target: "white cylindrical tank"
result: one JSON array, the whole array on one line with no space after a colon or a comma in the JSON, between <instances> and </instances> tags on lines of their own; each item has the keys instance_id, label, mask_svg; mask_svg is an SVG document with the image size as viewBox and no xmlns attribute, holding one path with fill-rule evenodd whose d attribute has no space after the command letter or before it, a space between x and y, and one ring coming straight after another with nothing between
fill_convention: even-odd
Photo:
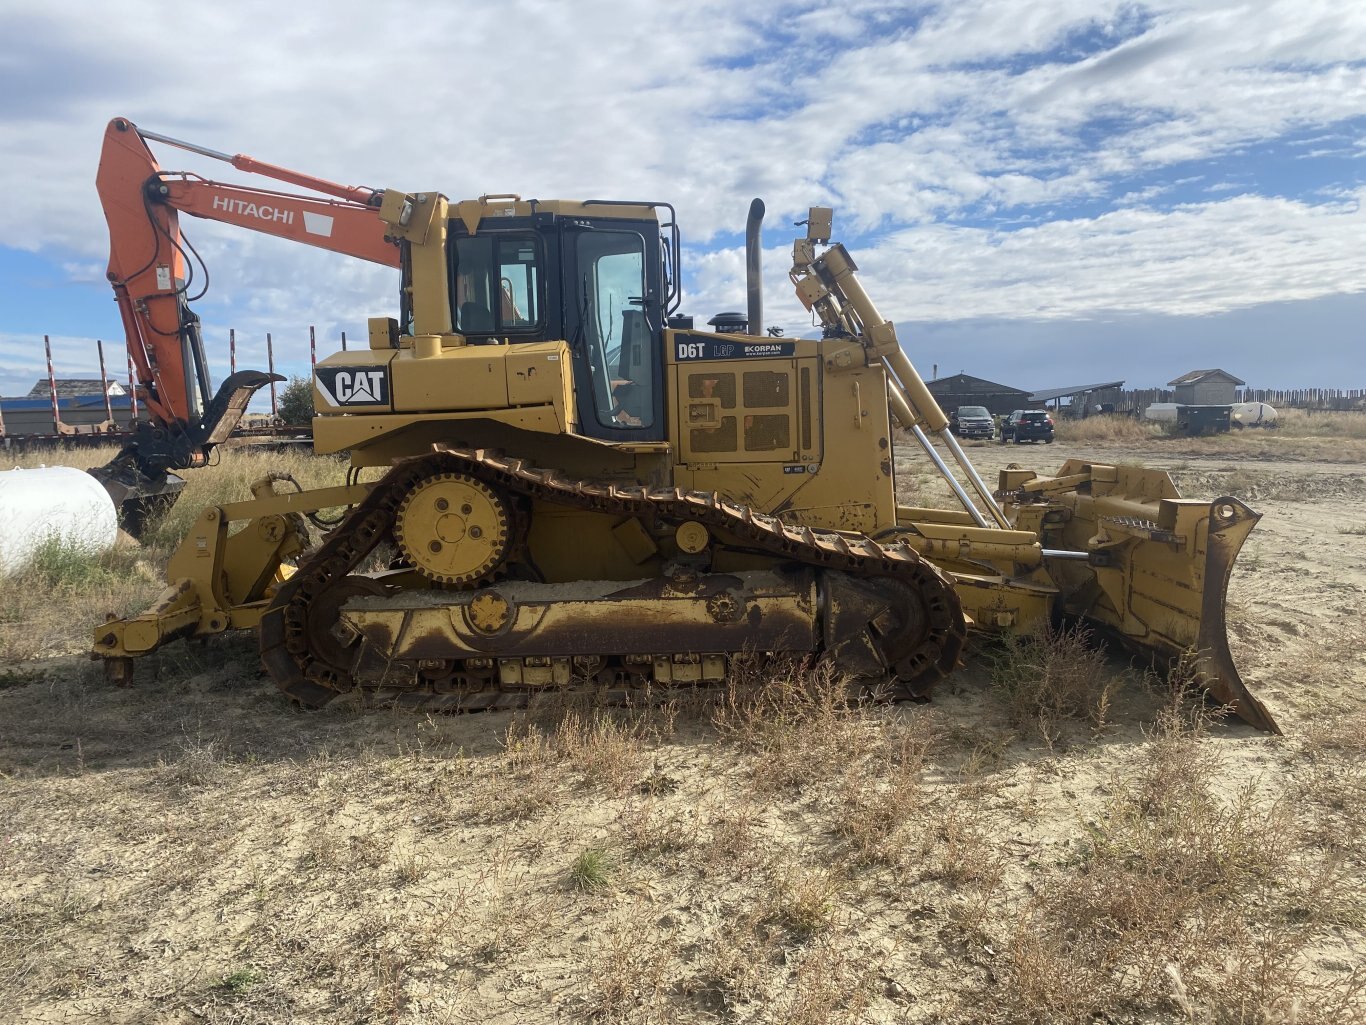
<instances>
[{"instance_id":1,"label":"white cylindrical tank","mask_svg":"<svg viewBox=\"0 0 1366 1025\"><path fill-rule=\"evenodd\" d=\"M1178 414L1176 403L1152 403L1144 410L1143 419L1162 422L1176 422Z\"/></svg>"},{"instance_id":2,"label":"white cylindrical tank","mask_svg":"<svg viewBox=\"0 0 1366 1025\"><path fill-rule=\"evenodd\" d=\"M1234 424L1240 426L1267 426L1277 423L1277 412L1270 404L1255 401L1235 404L1232 408L1231 419Z\"/></svg>"},{"instance_id":3,"label":"white cylindrical tank","mask_svg":"<svg viewBox=\"0 0 1366 1025\"><path fill-rule=\"evenodd\" d=\"M56 536L75 546L95 554L113 548L118 533L117 514L113 501L102 485L86 472L70 467L40 467L32 469L17 468L0 472L0 574L10 574L22 569L46 540Z\"/></svg>"}]
</instances>

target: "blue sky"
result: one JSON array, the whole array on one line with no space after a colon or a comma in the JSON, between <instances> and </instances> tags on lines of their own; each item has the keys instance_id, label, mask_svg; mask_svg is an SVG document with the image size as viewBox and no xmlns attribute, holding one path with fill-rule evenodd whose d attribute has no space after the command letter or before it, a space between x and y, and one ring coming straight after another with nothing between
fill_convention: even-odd
<instances>
[{"instance_id":1,"label":"blue sky","mask_svg":"<svg viewBox=\"0 0 1366 1025\"><path fill-rule=\"evenodd\" d=\"M189 5L113 2L84 8L10 0L0 50L0 128L6 141L0 212L0 394L23 393L43 371L41 335L51 334L61 376L95 372L95 337L117 353L122 333L103 272L108 240L93 181L104 124L118 114L152 130L347 182L465 196L512 191L543 198L651 198L675 203L685 235L685 310L705 319L744 304L741 228L750 197L765 199L767 319L798 335L811 329L785 278L793 223L814 203L835 207L835 227L922 374L964 372L1027 388L1125 377L1135 387L1157 386L1190 369L1219 366L1264 387L1366 386L1366 7L1314 1L1252 3L961 0L951 3L814 2L568 3L534 0L497 4L362 3ZM187 217L183 222L214 277L199 311L218 378L226 372L228 328L238 330L240 366L264 365L264 334L271 331L284 372L306 371L308 325L316 325L323 354L395 306L396 275L383 269ZM227 166L163 148L162 166L240 181Z\"/></svg>"}]
</instances>

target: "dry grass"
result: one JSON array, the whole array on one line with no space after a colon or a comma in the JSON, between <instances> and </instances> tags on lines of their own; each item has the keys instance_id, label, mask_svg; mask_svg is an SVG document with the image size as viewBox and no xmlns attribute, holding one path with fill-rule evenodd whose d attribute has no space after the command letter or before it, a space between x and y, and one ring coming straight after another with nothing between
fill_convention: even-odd
<instances>
[{"instance_id":1,"label":"dry grass","mask_svg":"<svg viewBox=\"0 0 1366 1025\"><path fill-rule=\"evenodd\" d=\"M92 566L54 554L0 605L51 621L41 645L0 623L11 660L0 669L0 1003L14 1020L433 1023L617 1022L960 1023L1182 1022L1214 1025L1361 1021L1366 1008L1356 954L1366 942L1366 709L1355 696L1366 682L1366 620L1345 591L1331 630L1304 611L1302 647L1256 646L1248 671L1268 692L1289 735L1273 740L1209 718L1179 695L1154 719L1153 697L1114 690L1114 673L1075 633L1031 634L1006 641L994 674L977 668L945 682L931 708L854 700L836 671L796 664L739 673L725 692L622 709L552 698L523 713L443 718L347 705L308 715L293 710L258 673L250 637L168 647L132 691L108 691L84 660L38 653L81 650L87 614L155 553L131 550ZM1332 542L1356 558L1358 535L1332 535Z\"/></svg>"},{"instance_id":2,"label":"dry grass","mask_svg":"<svg viewBox=\"0 0 1366 1025\"><path fill-rule=\"evenodd\" d=\"M186 472L186 490L166 516L150 524L141 544L125 536L109 553L91 554L56 539L40 546L32 563L20 572L0 578L0 659L23 660L87 649L91 630L110 613L120 617L142 611L164 587L164 564L195 518L209 505L250 499L250 484L271 472L289 472L305 489L342 483L345 464L332 457L315 457L299 451L278 452L254 449L221 449L221 463L211 470ZM18 454L12 462L22 466L67 465L83 468L99 465L117 453L113 448L43 450Z\"/></svg>"},{"instance_id":3,"label":"dry grass","mask_svg":"<svg viewBox=\"0 0 1366 1025\"><path fill-rule=\"evenodd\" d=\"M1256 782L1243 782L1230 791L1218 786L1220 760L1207 741L1204 714L1172 706L1162 714L1137 765L1112 781L1110 798L1076 844L1074 866L1047 879L1029 901L1009 939L1004 992L1011 1019L1020 1021L1081 1022L1122 1011L1137 1014L1177 1011L1198 1022L1337 1022L1356 1005L1366 985L1366 975L1352 974L1341 986L1317 983L1307 974L1306 954L1317 932L1332 924L1344 891L1353 885L1334 860L1306 842L1305 825L1285 802L1269 797Z\"/></svg>"},{"instance_id":4,"label":"dry grass","mask_svg":"<svg viewBox=\"0 0 1366 1025\"><path fill-rule=\"evenodd\" d=\"M1055 423L1055 440L1059 443L1151 443L1165 435L1162 425L1134 417L1115 415L1100 415L1079 419L1061 419Z\"/></svg>"},{"instance_id":5,"label":"dry grass","mask_svg":"<svg viewBox=\"0 0 1366 1025\"><path fill-rule=\"evenodd\" d=\"M14 574L0 576L0 660L30 660L43 656L70 652L88 646L92 629L110 614L122 616L144 609L164 586L154 559L133 545L121 546L96 555L56 537L40 544L28 566Z\"/></svg>"},{"instance_id":6,"label":"dry grass","mask_svg":"<svg viewBox=\"0 0 1366 1025\"><path fill-rule=\"evenodd\" d=\"M1226 455L1244 458L1275 460L1311 460L1336 463L1359 463L1366 460L1366 412L1311 412L1300 410L1283 410L1276 429L1247 429L1197 438L1172 438L1170 444L1191 455Z\"/></svg>"},{"instance_id":7,"label":"dry grass","mask_svg":"<svg viewBox=\"0 0 1366 1025\"><path fill-rule=\"evenodd\" d=\"M1032 727L1049 745L1061 737L1061 724L1067 720L1081 721L1096 729L1104 725L1119 681L1084 625L1058 629L1046 623L1031 631L1001 634L996 648L987 654L992 667L992 683L1015 725Z\"/></svg>"},{"instance_id":8,"label":"dry grass","mask_svg":"<svg viewBox=\"0 0 1366 1025\"><path fill-rule=\"evenodd\" d=\"M885 723L874 702L865 697L827 661L811 666L801 661L741 667L731 681L712 720L718 731L743 749L757 755L754 785L763 790L798 789L842 776L864 759L876 756L892 739L883 727Z\"/></svg>"},{"instance_id":9,"label":"dry grass","mask_svg":"<svg viewBox=\"0 0 1366 1025\"><path fill-rule=\"evenodd\" d=\"M1315 412L1289 409L1279 411L1278 427L1271 429L1245 429L1193 438L1172 433L1167 425L1124 416L1097 416L1079 420L1059 420L1056 426L1056 443L1071 445L1111 445L1122 448L1158 449L1175 454L1206 456L1223 455L1264 460L1311 460L1342 463L1366 461L1366 411Z\"/></svg>"},{"instance_id":10,"label":"dry grass","mask_svg":"<svg viewBox=\"0 0 1366 1025\"><path fill-rule=\"evenodd\" d=\"M1336 438L1366 440L1366 411L1320 411L1289 409L1278 410L1277 426L1274 431L1282 436L1298 438Z\"/></svg>"},{"instance_id":11,"label":"dry grass","mask_svg":"<svg viewBox=\"0 0 1366 1025\"><path fill-rule=\"evenodd\" d=\"M550 1021L557 1006L584 1020L629 1022L942 1020L1059 1022L1146 1016L1205 1022L1286 1020L1291 1000L1301 1021L1348 1020L1360 986L1350 972L1316 970L1327 929L1360 930L1360 867L1346 864L1363 814L1344 784L1360 755L1360 718L1328 721L1296 750L1298 801L1278 800L1271 784L1228 780L1206 721L1172 709L1112 765L1098 802L1020 814L1103 749L1075 747L1070 769L1010 765L1027 747L981 758L985 735L920 710L840 701L829 674L786 673L772 695L731 696L683 714L570 706L534 714L439 720L400 713L290 714L221 658L195 685L153 680L140 695L84 688L63 713L33 685L3 692L11 719L57 716L37 733L4 732L6 840L0 850L0 1000L41 1022L75 999L91 1007L140 1006L223 1021L325 1020L390 1021ZM527 814L508 814L528 787L549 795ZM84 759L58 741L79 729ZM1023 828L1049 840L1014 846ZM191 955L162 960L163 941ZM781 781L763 780L771 764L784 768Z\"/></svg>"}]
</instances>

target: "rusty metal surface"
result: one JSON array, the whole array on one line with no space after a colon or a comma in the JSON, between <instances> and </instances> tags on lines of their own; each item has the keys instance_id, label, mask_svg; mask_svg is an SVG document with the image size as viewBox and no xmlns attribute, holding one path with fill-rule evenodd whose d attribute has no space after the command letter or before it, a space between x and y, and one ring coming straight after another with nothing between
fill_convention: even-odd
<instances>
[{"instance_id":1,"label":"rusty metal surface","mask_svg":"<svg viewBox=\"0 0 1366 1025\"><path fill-rule=\"evenodd\" d=\"M908 693L924 693L933 681L955 669L967 629L951 580L904 544L881 545L865 536L794 527L709 493L578 481L487 450L438 448L434 453L400 462L281 589L260 623L262 661L284 691L306 705L321 705L339 692L371 684L373 665L359 675L315 654L309 638L318 634L310 622L323 596L358 567L370 551L391 536L398 508L413 489L437 473L461 473L479 480L515 501L545 503L641 520L673 531L686 522L698 523L728 543L792 566L797 574L814 573L821 583L820 613L827 627L815 646L831 652L857 676L876 663ZM500 684L500 658L453 645L424 647L395 674L391 660L381 686L402 701L440 708L506 707L526 701L525 688L510 691ZM697 598L713 619L710 629L679 629L674 642L657 653L665 668L690 665L699 657L713 658L724 624L714 618L733 613L721 596L726 584L702 572L696 576ZM586 654L580 641L572 653L582 674L614 686L652 683L662 668L646 654L627 655L624 664L609 647ZM356 662L389 658L362 644ZM532 661L561 656L517 654L533 669L555 675ZM651 587L674 586L648 580L638 586L645 600ZM687 668L668 672L669 679L689 679ZM397 643L392 616L384 630ZM364 599L355 605L382 604L383 599ZM811 650L805 640L795 650ZM858 578L857 588L843 581Z\"/></svg>"},{"instance_id":2,"label":"rusty metal surface","mask_svg":"<svg viewBox=\"0 0 1366 1025\"><path fill-rule=\"evenodd\" d=\"M654 654L663 653L814 652L817 648L817 604L813 574L809 570L786 573L755 571L728 577L730 588L675 591L664 577L622 589L614 582L547 584L520 581L500 583L477 591L442 593L440 602L425 601L423 592L400 592L392 597L349 601L340 614L386 663L483 655L515 657ZM724 595L742 612L726 615L715 600Z\"/></svg>"}]
</instances>

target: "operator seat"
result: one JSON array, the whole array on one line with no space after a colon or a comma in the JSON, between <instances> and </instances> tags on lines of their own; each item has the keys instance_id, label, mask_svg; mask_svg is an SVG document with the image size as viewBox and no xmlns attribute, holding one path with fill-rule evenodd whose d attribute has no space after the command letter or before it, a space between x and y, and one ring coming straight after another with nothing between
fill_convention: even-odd
<instances>
[{"instance_id":1,"label":"operator seat","mask_svg":"<svg viewBox=\"0 0 1366 1025\"><path fill-rule=\"evenodd\" d=\"M470 300L461 304L459 311L459 328L462 333L471 334L485 334L492 333L495 329L494 321L491 311L484 305L476 301Z\"/></svg>"}]
</instances>

